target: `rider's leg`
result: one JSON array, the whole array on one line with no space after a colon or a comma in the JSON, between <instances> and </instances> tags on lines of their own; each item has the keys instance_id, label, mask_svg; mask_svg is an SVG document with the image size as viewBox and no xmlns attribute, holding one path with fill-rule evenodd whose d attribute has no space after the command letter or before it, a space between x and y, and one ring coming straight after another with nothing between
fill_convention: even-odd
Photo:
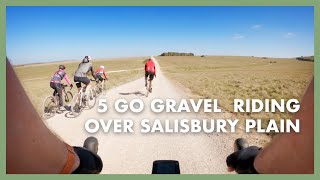
<instances>
[{"instance_id":1,"label":"rider's leg","mask_svg":"<svg viewBox=\"0 0 320 180\"><path fill-rule=\"evenodd\" d=\"M9 173L38 174L45 174L60 173L63 168L64 168L68 158L68 149L65 143L49 130L32 105L9 61L6 62L6 76L11 78L6 83L6 97L11 101L7 101L6 108L6 166L6 172ZM76 160L73 165L72 171L78 168L81 163L77 155Z\"/></svg>"},{"instance_id":2,"label":"rider's leg","mask_svg":"<svg viewBox=\"0 0 320 180\"><path fill-rule=\"evenodd\" d=\"M61 84L56 83L56 90L58 94L59 98L59 106L62 107L63 107L63 100L62 95L63 97L62 93L62 89Z\"/></svg>"},{"instance_id":3,"label":"rider's leg","mask_svg":"<svg viewBox=\"0 0 320 180\"><path fill-rule=\"evenodd\" d=\"M149 79L149 88L148 88L150 93L152 93L152 81L153 80Z\"/></svg>"},{"instance_id":4,"label":"rider's leg","mask_svg":"<svg viewBox=\"0 0 320 180\"><path fill-rule=\"evenodd\" d=\"M149 82L149 88L152 89L152 81L154 81L150 79Z\"/></svg>"},{"instance_id":5,"label":"rider's leg","mask_svg":"<svg viewBox=\"0 0 320 180\"><path fill-rule=\"evenodd\" d=\"M56 83L50 82L50 87L54 90L53 95L54 96L55 96L57 92L55 84Z\"/></svg>"},{"instance_id":6,"label":"rider's leg","mask_svg":"<svg viewBox=\"0 0 320 180\"><path fill-rule=\"evenodd\" d=\"M101 80L101 84L103 88L104 82L104 80Z\"/></svg>"},{"instance_id":7,"label":"rider's leg","mask_svg":"<svg viewBox=\"0 0 320 180\"><path fill-rule=\"evenodd\" d=\"M97 81L98 84L102 85L103 81L103 79L101 75L97 75L96 77Z\"/></svg>"},{"instance_id":8,"label":"rider's leg","mask_svg":"<svg viewBox=\"0 0 320 180\"><path fill-rule=\"evenodd\" d=\"M91 86L90 81L86 76L85 78L83 78L82 84L83 82L86 86L85 87L85 94L88 94L90 90Z\"/></svg>"},{"instance_id":9,"label":"rider's leg","mask_svg":"<svg viewBox=\"0 0 320 180\"><path fill-rule=\"evenodd\" d=\"M99 74L96 78L97 78L97 84L100 91L102 91L103 85L104 80L103 79Z\"/></svg>"},{"instance_id":10,"label":"rider's leg","mask_svg":"<svg viewBox=\"0 0 320 180\"><path fill-rule=\"evenodd\" d=\"M147 87L147 83L148 77L149 76L148 72L145 72L145 87Z\"/></svg>"},{"instance_id":11,"label":"rider's leg","mask_svg":"<svg viewBox=\"0 0 320 180\"><path fill-rule=\"evenodd\" d=\"M88 94L90 90L91 87L90 82L89 84L85 86L85 94Z\"/></svg>"},{"instance_id":12,"label":"rider's leg","mask_svg":"<svg viewBox=\"0 0 320 180\"><path fill-rule=\"evenodd\" d=\"M79 93L81 89L81 82L76 82L76 85L77 87Z\"/></svg>"},{"instance_id":13,"label":"rider's leg","mask_svg":"<svg viewBox=\"0 0 320 180\"><path fill-rule=\"evenodd\" d=\"M152 82L154 78L154 74L153 73L148 76L150 76L149 81L149 87L151 93L152 91Z\"/></svg>"}]
</instances>

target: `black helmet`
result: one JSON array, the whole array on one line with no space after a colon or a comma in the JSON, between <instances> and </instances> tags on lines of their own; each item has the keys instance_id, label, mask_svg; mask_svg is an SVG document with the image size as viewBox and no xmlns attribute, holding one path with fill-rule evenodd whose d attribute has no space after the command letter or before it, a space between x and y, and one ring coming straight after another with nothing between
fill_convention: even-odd
<instances>
[{"instance_id":1,"label":"black helmet","mask_svg":"<svg viewBox=\"0 0 320 180\"><path fill-rule=\"evenodd\" d=\"M59 65L59 69L63 69L63 71L66 67L63 65Z\"/></svg>"}]
</instances>

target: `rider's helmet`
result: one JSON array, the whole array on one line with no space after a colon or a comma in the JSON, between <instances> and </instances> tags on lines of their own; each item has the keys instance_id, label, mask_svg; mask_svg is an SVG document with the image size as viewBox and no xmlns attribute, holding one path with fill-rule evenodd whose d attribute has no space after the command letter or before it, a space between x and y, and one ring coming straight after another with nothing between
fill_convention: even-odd
<instances>
[{"instance_id":1,"label":"rider's helmet","mask_svg":"<svg viewBox=\"0 0 320 180\"><path fill-rule=\"evenodd\" d=\"M65 70L63 69L67 68L63 65L59 65L59 69Z\"/></svg>"},{"instance_id":2,"label":"rider's helmet","mask_svg":"<svg viewBox=\"0 0 320 180\"><path fill-rule=\"evenodd\" d=\"M91 61L92 60L91 56L85 56L84 59L85 60Z\"/></svg>"},{"instance_id":3,"label":"rider's helmet","mask_svg":"<svg viewBox=\"0 0 320 180\"><path fill-rule=\"evenodd\" d=\"M101 65L100 68L104 69L104 67L105 66Z\"/></svg>"}]
</instances>

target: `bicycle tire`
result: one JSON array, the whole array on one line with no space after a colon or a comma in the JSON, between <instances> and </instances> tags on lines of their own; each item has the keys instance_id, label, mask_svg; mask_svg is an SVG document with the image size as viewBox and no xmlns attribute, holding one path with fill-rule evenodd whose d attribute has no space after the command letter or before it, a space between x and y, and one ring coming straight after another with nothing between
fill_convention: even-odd
<instances>
[{"instance_id":1,"label":"bicycle tire","mask_svg":"<svg viewBox=\"0 0 320 180\"><path fill-rule=\"evenodd\" d=\"M88 105L87 105L89 109L91 109L95 106L96 102L96 98L97 96L94 90L90 90L89 95L89 97L87 97L88 103ZM91 105L90 103L91 100Z\"/></svg>"},{"instance_id":2,"label":"bicycle tire","mask_svg":"<svg viewBox=\"0 0 320 180\"><path fill-rule=\"evenodd\" d=\"M72 114L74 117L78 117L80 115L82 111L82 107L80 107L81 96L82 95L78 93L73 97L71 105L71 110Z\"/></svg>"},{"instance_id":3,"label":"bicycle tire","mask_svg":"<svg viewBox=\"0 0 320 180\"><path fill-rule=\"evenodd\" d=\"M95 96L99 96L100 95L100 91L98 86L96 85L95 84L93 91L95 92Z\"/></svg>"},{"instance_id":4,"label":"bicycle tire","mask_svg":"<svg viewBox=\"0 0 320 180\"><path fill-rule=\"evenodd\" d=\"M102 87L102 95L105 96L107 91L107 88L106 83L105 81Z\"/></svg>"},{"instance_id":5,"label":"bicycle tire","mask_svg":"<svg viewBox=\"0 0 320 180\"><path fill-rule=\"evenodd\" d=\"M70 103L73 99L73 94L69 91L67 91L65 95L64 101L66 102L64 103Z\"/></svg>"},{"instance_id":6,"label":"bicycle tire","mask_svg":"<svg viewBox=\"0 0 320 180\"><path fill-rule=\"evenodd\" d=\"M146 89L146 97L148 97L149 93L149 89L147 87Z\"/></svg>"},{"instance_id":7,"label":"bicycle tire","mask_svg":"<svg viewBox=\"0 0 320 180\"><path fill-rule=\"evenodd\" d=\"M151 86L150 83L150 79L149 82L147 85L146 90L147 90L146 97L148 97L150 93Z\"/></svg>"},{"instance_id":8,"label":"bicycle tire","mask_svg":"<svg viewBox=\"0 0 320 180\"><path fill-rule=\"evenodd\" d=\"M54 116L57 112L58 105L56 104L58 104L55 97L53 96L48 96L48 98L47 96L43 102L42 115L43 119L48 119Z\"/></svg>"}]
</instances>

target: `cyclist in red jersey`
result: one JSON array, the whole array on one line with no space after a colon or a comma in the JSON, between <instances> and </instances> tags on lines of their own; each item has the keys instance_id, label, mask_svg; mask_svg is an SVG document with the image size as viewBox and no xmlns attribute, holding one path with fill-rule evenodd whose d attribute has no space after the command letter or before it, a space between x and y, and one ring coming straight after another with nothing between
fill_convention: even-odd
<instances>
[{"instance_id":1,"label":"cyclist in red jersey","mask_svg":"<svg viewBox=\"0 0 320 180\"><path fill-rule=\"evenodd\" d=\"M149 77L150 86L151 88L150 87L150 92L152 92L152 81L154 78L155 76L156 78L156 70L155 65L152 59L154 58L152 57L150 57L146 63L145 66L145 87L147 87L147 81Z\"/></svg>"},{"instance_id":2,"label":"cyclist in red jersey","mask_svg":"<svg viewBox=\"0 0 320 180\"><path fill-rule=\"evenodd\" d=\"M104 80L108 80L106 73L104 69L105 68L102 64L95 72L96 77L96 81L98 84L99 80L103 86L104 83Z\"/></svg>"}]
</instances>

